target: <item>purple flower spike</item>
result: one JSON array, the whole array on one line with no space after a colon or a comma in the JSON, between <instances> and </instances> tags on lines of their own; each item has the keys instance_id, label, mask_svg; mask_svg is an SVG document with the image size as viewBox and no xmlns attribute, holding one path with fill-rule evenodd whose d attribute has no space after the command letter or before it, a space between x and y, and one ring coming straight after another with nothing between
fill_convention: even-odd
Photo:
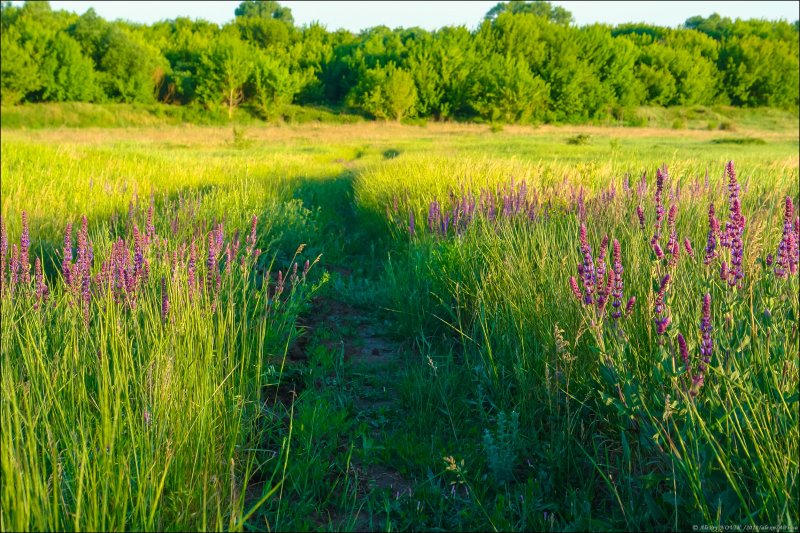
<instances>
[{"instance_id":1,"label":"purple flower spike","mask_svg":"<svg viewBox=\"0 0 800 533\"><path fill-rule=\"evenodd\" d=\"M254 248L257 241L257 216L253 214L251 221L251 225L250 232L246 240L246 251L248 256L252 254Z\"/></svg>"},{"instance_id":2,"label":"purple flower spike","mask_svg":"<svg viewBox=\"0 0 800 533\"><path fill-rule=\"evenodd\" d=\"M619 241L615 239L613 243L613 264L614 282L612 290L612 294L613 300L612 305L614 309L611 316L615 319L619 319L621 317L622 313L621 305L624 298L623 293L624 284L623 281L623 274L624 270L621 260L621 247Z\"/></svg>"},{"instance_id":3,"label":"purple flower spike","mask_svg":"<svg viewBox=\"0 0 800 533\"><path fill-rule=\"evenodd\" d=\"M190 301L193 297L197 286L196 271L196 267L197 253L194 241L193 240L190 246L190 251L187 269L187 278L188 290Z\"/></svg>"},{"instance_id":4,"label":"purple flower spike","mask_svg":"<svg viewBox=\"0 0 800 533\"><path fill-rule=\"evenodd\" d=\"M161 314L162 322L166 323L170 307L169 299L166 284L166 279L162 275L161 284L162 301L161 308Z\"/></svg>"},{"instance_id":5,"label":"purple flower spike","mask_svg":"<svg viewBox=\"0 0 800 533\"><path fill-rule=\"evenodd\" d=\"M585 290L584 303L588 305L592 303L596 280L595 273L595 268L591 248L588 243L587 232L585 225L581 223L580 230L580 247L583 258L582 269L581 273Z\"/></svg>"},{"instance_id":6,"label":"purple flower spike","mask_svg":"<svg viewBox=\"0 0 800 533\"><path fill-rule=\"evenodd\" d=\"M702 317L700 327L702 335L701 346L700 352L701 356L697 373L694 377L692 387L690 393L692 397L696 397L704 382L704 378L707 368L710 363L713 352L713 341L711 336L712 330L710 305L711 303L711 297L709 293L706 293L703 300L702 311Z\"/></svg>"},{"instance_id":7,"label":"purple flower spike","mask_svg":"<svg viewBox=\"0 0 800 533\"><path fill-rule=\"evenodd\" d=\"M8 237L5 223L0 216L0 295L2 295L5 289L6 263L6 259L8 251Z\"/></svg>"},{"instance_id":8,"label":"purple flower spike","mask_svg":"<svg viewBox=\"0 0 800 533\"><path fill-rule=\"evenodd\" d=\"M714 206L712 202L709 207L709 228L706 248L705 249L705 264L708 265L717 257L717 253L716 248L719 235L719 223L715 217Z\"/></svg>"},{"instance_id":9,"label":"purple flower spike","mask_svg":"<svg viewBox=\"0 0 800 533\"><path fill-rule=\"evenodd\" d=\"M656 255L656 256L659 260L664 258L664 253L661 247L658 242L653 242L652 245L654 251Z\"/></svg>"},{"instance_id":10,"label":"purple flower spike","mask_svg":"<svg viewBox=\"0 0 800 533\"><path fill-rule=\"evenodd\" d=\"M62 265L62 272L66 285L70 286L72 283L71 276L72 272L72 225L69 221L66 226L63 244Z\"/></svg>"},{"instance_id":11,"label":"purple flower spike","mask_svg":"<svg viewBox=\"0 0 800 533\"><path fill-rule=\"evenodd\" d=\"M22 231L20 241L19 257L20 281L24 284L30 283L30 262L29 258L30 240L27 214L24 210L22 213Z\"/></svg>"},{"instance_id":12,"label":"purple flower spike","mask_svg":"<svg viewBox=\"0 0 800 533\"><path fill-rule=\"evenodd\" d=\"M575 277L571 276L569 280L570 287L574 296L578 301L582 301L583 297L577 281Z\"/></svg>"},{"instance_id":13,"label":"purple flower spike","mask_svg":"<svg viewBox=\"0 0 800 533\"><path fill-rule=\"evenodd\" d=\"M206 262L207 276L207 290L209 294L212 294L215 286L217 269L216 244L217 243L216 236L213 232L209 234L208 243L208 253Z\"/></svg>"},{"instance_id":14,"label":"purple flower spike","mask_svg":"<svg viewBox=\"0 0 800 533\"><path fill-rule=\"evenodd\" d=\"M641 206L637 206L636 212L639 221L640 227L644 232L645 229L645 221L643 208Z\"/></svg>"},{"instance_id":15,"label":"purple flower spike","mask_svg":"<svg viewBox=\"0 0 800 533\"><path fill-rule=\"evenodd\" d=\"M691 369L687 344L682 334L678 332L677 339L680 354L684 367L688 374L691 380Z\"/></svg>"},{"instance_id":16,"label":"purple flower spike","mask_svg":"<svg viewBox=\"0 0 800 533\"><path fill-rule=\"evenodd\" d=\"M791 198L788 195L785 200L785 207L783 233L776 255L777 259L775 265L774 272L776 277L780 278L784 278L788 277L789 272L796 272L796 258L793 252L797 245L795 242L795 237L792 226L792 221L794 213L794 206Z\"/></svg>"},{"instance_id":17,"label":"purple flower spike","mask_svg":"<svg viewBox=\"0 0 800 533\"><path fill-rule=\"evenodd\" d=\"M628 317L632 314L635 304L636 300L636 296L631 296L628 301L626 305L625 312L625 316Z\"/></svg>"},{"instance_id":18,"label":"purple flower spike","mask_svg":"<svg viewBox=\"0 0 800 533\"><path fill-rule=\"evenodd\" d=\"M727 281L729 277L729 272L727 262L723 261L720 267L720 279L723 281Z\"/></svg>"},{"instance_id":19,"label":"purple flower spike","mask_svg":"<svg viewBox=\"0 0 800 533\"><path fill-rule=\"evenodd\" d=\"M671 319L667 312L666 299L666 291L671 279L669 274L666 274L662 280L656 298L654 311L655 317L654 319L657 327L657 335L664 335L671 321Z\"/></svg>"},{"instance_id":20,"label":"purple flower spike","mask_svg":"<svg viewBox=\"0 0 800 533\"><path fill-rule=\"evenodd\" d=\"M687 255L693 259L694 259L694 252L690 241L688 237L686 238L685 238L683 242L685 251L686 251Z\"/></svg>"},{"instance_id":21,"label":"purple flower spike","mask_svg":"<svg viewBox=\"0 0 800 533\"><path fill-rule=\"evenodd\" d=\"M35 274L36 294L36 300L33 308L38 309L47 299L49 292L44 280L40 258L35 258L35 265L34 270Z\"/></svg>"}]
</instances>

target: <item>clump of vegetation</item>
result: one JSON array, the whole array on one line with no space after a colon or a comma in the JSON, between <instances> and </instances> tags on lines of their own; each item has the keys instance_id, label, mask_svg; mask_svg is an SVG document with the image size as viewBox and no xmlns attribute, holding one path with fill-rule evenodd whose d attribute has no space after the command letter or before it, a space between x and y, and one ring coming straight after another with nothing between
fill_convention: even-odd
<instances>
[{"instance_id":1,"label":"clump of vegetation","mask_svg":"<svg viewBox=\"0 0 800 533\"><path fill-rule=\"evenodd\" d=\"M568 138L566 142L570 145L582 146L590 143L591 139L591 135L582 133Z\"/></svg>"},{"instance_id":2,"label":"clump of vegetation","mask_svg":"<svg viewBox=\"0 0 800 533\"><path fill-rule=\"evenodd\" d=\"M711 142L715 144L723 144L746 145L764 145L767 143L763 139L750 137L727 137L714 139Z\"/></svg>"}]
</instances>

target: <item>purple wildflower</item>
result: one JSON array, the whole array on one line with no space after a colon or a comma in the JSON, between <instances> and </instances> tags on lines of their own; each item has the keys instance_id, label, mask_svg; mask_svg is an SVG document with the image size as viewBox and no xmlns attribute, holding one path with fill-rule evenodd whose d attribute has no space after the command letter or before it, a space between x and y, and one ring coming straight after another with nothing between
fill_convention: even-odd
<instances>
[{"instance_id":1,"label":"purple wildflower","mask_svg":"<svg viewBox=\"0 0 800 533\"><path fill-rule=\"evenodd\" d=\"M82 286L81 299L84 323L85 327L89 328L91 298L90 283L90 276L88 270L82 273Z\"/></svg>"},{"instance_id":2,"label":"purple wildflower","mask_svg":"<svg viewBox=\"0 0 800 533\"><path fill-rule=\"evenodd\" d=\"M27 214L24 210L22 213L22 231L20 240L19 259L19 265L21 277L20 281L24 284L30 283L30 262L29 257L30 239Z\"/></svg>"},{"instance_id":3,"label":"purple wildflower","mask_svg":"<svg viewBox=\"0 0 800 533\"><path fill-rule=\"evenodd\" d=\"M703 300L702 311L702 317L700 327L702 335L701 346L700 352L701 356L697 373L693 379L693 384L690 393L693 398L697 395L704 382L704 378L707 368L710 363L713 352L713 341L711 336L712 330L710 305L711 303L711 297L709 293L706 293Z\"/></svg>"},{"instance_id":4,"label":"purple wildflower","mask_svg":"<svg viewBox=\"0 0 800 533\"><path fill-rule=\"evenodd\" d=\"M739 198L735 198L731 210L734 222L731 226L730 240L731 256L731 272L728 281L730 286L736 286L740 287L744 274L742 265L743 259L743 234L745 223L745 217L741 214Z\"/></svg>"},{"instance_id":5,"label":"purple wildflower","mask_svg":"<svg viewBox=\"0 0 800 533\"><path fill-rule=\"evenodd\" d=\"M193 240L190 246L189 258L187 268L187 282L189 290L189 297L191 300L197 287L196 270L196 248L195 243Z\"/></svg>"},{"instance_id":6,"label":"purple wildflower","mask_svg":"<svg viewBox=\"0 0 800 533\"><path fill-rule=\"evenodd\" d=\"M655 320L658 335L664 335L671 321L671 319L667 312L666 299L666 291L671 278L669 274L666 274L662 279L656 299L654 311L655 315Z\"/></svg>"},{"instance_id":7,"label":"purple wildflower","mask_svg":"<svg viewBox=\"0 0 800 533\"><path fill-rule=\"evenodd\" d=\"M664 182L666 177L667 177L665 168L663 173L659 167L656 174L656 189L655 198L656 210L655 229L654 234L651 240L651 244L654 245L659 241L661 233L661 225L663 221L664 214L663 193Z\"/></svg>"},{"instance_id":8,"label":"purple wildflower","mask_svg":"<svg viewBox=\"0 0 800 533\"><path fill-rule=\"evenodd\" d=\"M46 301L49 291L44 281L41 262L39 256L35 260L35 265L34 270L35 274L36 294L36 300L33 308L38 309L42 303Z\"/></svg>"},{"instance_id":9,"label":"purple wildflower","mask_svg":"<svg viewBox=\"0 0 800 533\"><path fill-rule=\"evenodd\" d=\"M161 314L162 322L166 323L170 307L169 299L166 284L166 279L162 275L161 284L162 301L161 308Z\"/></svg>"},{"instance_id":10,"label":"purple wildflower","mask_svg":"<svg viewBox=\"0 0 800 533\"><path fill-rule=\"evenodd\" d=\"M569 280L570 287L574 296L575 296L578 301L582 301L583 297L577 281L575 277L571 276Z\"/></svg>"},{"instance_id":11,"label":"purple wildflower","mask_svg":"<svg viewBox=\"0 0 800 533\"><path fill-rule=\"evenodd\" d=\"M622 315L622 311L621 307L623 298L623 290L624 286L623 279L623 274L624 270L621 260L621 247L619 241L615 239L613 243L613 267L614 281L612 291L612 296L613 298L612 305L614 309L611 316L615 319L619 319Z\"/></svg>"},{"instance_id":12,"label":"purple wildflower","mask_svg":"<svg viewBox=\"0 0 800 533\"><path fill-rule=\"evenodd\" d=\"M656 255L656 256L659 260L664 258L664 253L661 247L658 242L653 242L652 245L654 251Z\"/></svg>"},{"instance_id":13,"label":"purple wildflower","mask_svg":"<svg viewBox=\"0 0 800 533\"><path fill-rule=\"evenodd\" d=\"M253 214L251 221L251 225L250 232L246 240L246 252L248 256L252 254L254 248L257 241L257 216Z\"/></svg>"},{"instance_id":14,"label":"purple wildflower","mask_svg":"<svg viewBox=\"0 0 800 533\"><path fill-rule=\"evenodd\" d=\"M640 226L640 227L644 232L645 228L645 221L643 208L639 205L636 210Z\"/></svg>"},{"instance_id":15,"label":"purple wildflower","mask_svg":"<svg viewBox=\"0 0 800 533\"><path fill-rule=\"evenodd\" d=\"M690 381L691 379L691 369L688 350L687 344L682 334L678 332L677 336L677 340L679 348L679 352L685 369L688 374Z\"/></svg>"},{"instance_id":16,"label":"purple wildflower","mask_svg":"<svg viewBox=\"0 0 800 533\"><path fill-rule=\"evenodd\" d=\"M583 256L583 260L581 273L585 291L584 302L586 305L593 303L593 295L596 281L594 261L593 261L591 248L588 243L587 232L585 225L581 223L580 230L580 249Z\"/></svg>"},{"instance_id":17,"label":"purple wildflower","mask_svg":"<svg viewBox=\"0 0 800 533\"><path fill-rule=\"evenodd\" d=\"M688 256L694 259L694 252L690 241L688 237L686 238L685 238L683 242L684 248Z\"/></svg>"},{"instance_id":18,"label":"purple wildflower","mask_svg":"<svg viewBox=\"0 0 800 533\"><path fill-rule=\"evenodd\" d=\"M215 285L215 274L217 271L216 242L216 237L213 232L209 234L208 243L208 253L206 262L207 276L206 283L207 281L207 290L210 295L212 293Z\"/></svg>"},{"instance_id":19,"label":"purple wildflower","mask_svg":"<svg viewBox=\"0 0 800 533\"><path fill-rule=\"evenodd\" d=\"M636 297L635 296L631 296L628 300L625 310L625 316L628 317L632 314L634 306L636 301Z\"/></svg>"},{"instance_id":20,"label":"purple wildflower","mask_svg":"<svg viewBox=\"0 0 800 533\"><path fill-rule=\"evenodd\" d=\"M155 230L153 218L154 218L154 199L152 195L151 195L149 208L148 211L145 229L145 235L147 243L151 243L155 236Z\"/></svg>"},{"instance_id":21,"label":"purple wildflower","mask_svg":"<svg viewBox=\"0 0 800 533\"><path fill-rule=\"evenodd\" d=\"M8 251L8 238L5 223L0 216L0 295L4 292L5 288L6 264L6 258Z\"/></svg>"},{"instance_id":22,"label":"purple wildflower","mask_svg":"<svg viewBox=\"0 0 800 533\"><path fill-rule=\"evenodd\" d=\"M720 279L723 281L727 281L729 277L729 272L727 262L723 261L722 262L720 268Z\"/></svg>"},{"instance_id":23,"label":"purple wildflower","mask_svg":"<svg viewBox=\"0 0 800 533\"><path fill-rule=\"evenodd\" d=\"M777 259L774 270L775 275L780 278L786 278L792 265L796 259L793 255L792 252L796 245L794 241L794 234L792 226L792 222L794 211L793 201L788 195L785 200L785 207L783 233L776 255Z\"/></svg>"},{"instance_id":24,"label":"purple wildflower","mask_svg":"<svg viewBox=\"0 0 800 533\"><path fill-rule=\"evenodd\" d=\"M65 282L69 287L72 283L71 277L72 273L72 223L68 222L66 226L63 244L62 263L62 272Z\"/></svg>"}]
</instances>

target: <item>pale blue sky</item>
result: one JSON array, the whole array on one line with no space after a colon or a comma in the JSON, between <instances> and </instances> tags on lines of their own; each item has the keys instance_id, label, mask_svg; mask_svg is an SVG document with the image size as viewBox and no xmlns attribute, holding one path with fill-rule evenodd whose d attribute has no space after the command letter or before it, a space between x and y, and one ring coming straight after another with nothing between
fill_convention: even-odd
<instances>
[{"instance_id":1,"label":"pale blue sky","mask_svg":"<svg viewBox=\"0 0 800 533\"><path fill-rule=\"evenodd\" d=\"M301 25L318 21L331 30L345 28L355 32L372 26L407 27L418 26L430 30L447 25L464 25L471 29L479 23L486 12L498 2L494 1L455 2L451 1L388 1L372 2L350 1L285 1L280 3L291 8L296 24ZM627 22L643 22L674 27L695 15L707 16L715 12L731 18L748 18L783 19L793 22L799 18L800 1L766 1L760 2L740 1L689 1L685 2L663 1L554 1L553 4L562 6L572 12L577 24L582 25L598 22L616 24ZM50 1L52 8L84 13L90 6L105 19L121 18L146 23L183 16L201 18L221 24L232 19L238 1L210 1L192 2L163 0L159 1Z\"/></svg>"}]
</instances>

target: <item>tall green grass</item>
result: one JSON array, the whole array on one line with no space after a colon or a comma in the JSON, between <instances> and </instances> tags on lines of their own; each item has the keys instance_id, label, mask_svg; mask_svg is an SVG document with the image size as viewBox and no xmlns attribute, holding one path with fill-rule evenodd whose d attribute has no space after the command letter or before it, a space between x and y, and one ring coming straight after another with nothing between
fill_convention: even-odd
<instances>
[{"instance_id":1,"label":"tall green grass","mask_svg":"<svg viewBox=\"0 0 800 533\"><path fill-rule=\"evenodd\" d=\"M743 179L742 209L747 221L743 262L746 275L742 289L731 289L719 277L720 260L704 265L708 204L713 202L722 221L729 208L720 166L710 166L709 186L704 185L705 163L678 159L670 163L670 191L681 190L664 202L678 204L676 228L680 243L687 237L694 248L694 259L684 253L672 271L650 246L654 221L652 177L646 190L637 191L639 160L613 161L591 170L580 164L506 162L499 160L443 160L421 157L383 166L358 178L356 194L364 207L386 213L387 226L401 245L386 266L401 333L431 339L446 335L457 341L475 388L476 418L519 412L525 448L535 456L544 451L543 440L566 451L547 468L563 475L560 486L571 486L596 476L600 486L591 510L604 516L605 528L685 528L695 524L778 524L785 528L797 524L798 474L798 275L779 280L765 264L768 253L775 255L781 236L785 196L798 200L797 169L756 161L736 164ZM604 234L621 243L626 298L637 297L632 316L615 321L576 301L568 283L582 259L578 240L580 223L585 223L595 259ZM506 186L511 178L537 191L539 204L534 223L525 216L492 222L480 217L460 234L443 237L425 226L429 203L435 199L451 207L470 192ZM702 297L711 293L715 349L706 383L696 398L691 397L676 338L679 332L687 339L693 373L698 365ZM667 271L672 276L667 303L672 320L666 337L658 336L653 318L656 288ZM575 198L584 190L586 216L576 214ZM624 192L622 176L625 169L633 173L630 192ZM646 213L644 230L640 228L635 209L641 205ZM507 469L526 470L511 455ZM415 236L409 234L409 214L415 214ZM483 469L497 462L487 456ZM617 193L611 201L602 199L613 190ZM561 518L571 522L563 508Z\"/></svg>"}]
</instances>

